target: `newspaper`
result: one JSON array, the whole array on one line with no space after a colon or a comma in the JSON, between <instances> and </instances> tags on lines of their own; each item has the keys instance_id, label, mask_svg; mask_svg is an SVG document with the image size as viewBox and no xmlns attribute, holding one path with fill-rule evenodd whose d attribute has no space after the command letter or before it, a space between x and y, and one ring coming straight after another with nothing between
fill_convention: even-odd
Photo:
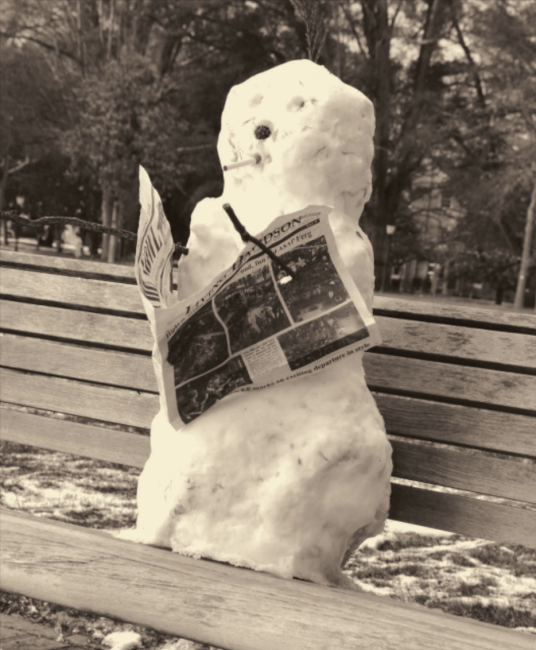
<instances>
[{"instance_id":1,"label":"newspaper","mask_svg":"<svg viewBox=\"0 0 536 650\"><path fill-rule=\"evenodd\" d=\"M136 254L135 271L137 281L146 309L153 307L166 307L173 301L172 286L172 267L174 247L170 226L165 215L160 197L152 185L148 175L144 168L140 166L139 176L140 184L140 201L141 207Z\"/></svg>"},{"instance_id":2,"label":"newspaper","mask_svg":"<svg viewBox=\"0 0 536 650\"><path fill-rule=\"evenodd\" d=\"M262 233L254 235L294 272L294 279L275 261L251 242L246 245L235 262L201 291L182 301L172 300L157 292L169 290L164 278L171 271L162 265L153 273L143 265L149 260L145 245L140 238L136 260L136 272L142 294L155 339L154 359L162 405L167 411L169 421L177 427L190 422L233 392L258 390L320 371L330 364L381 343L377 326L339 254L329 222L330 207L312 205L300 211L276 218ZM153 245L166 228L158 225L163 212L154 199L158 196L152 187L142 186L141 195L152 196L150 213L142 199L140 230ZM163 261L169 248L165 242L151 259ZM142 182L151 184L147 176ZM227 217L222 208L222 219Z\"/></svg>"}]
</instances>

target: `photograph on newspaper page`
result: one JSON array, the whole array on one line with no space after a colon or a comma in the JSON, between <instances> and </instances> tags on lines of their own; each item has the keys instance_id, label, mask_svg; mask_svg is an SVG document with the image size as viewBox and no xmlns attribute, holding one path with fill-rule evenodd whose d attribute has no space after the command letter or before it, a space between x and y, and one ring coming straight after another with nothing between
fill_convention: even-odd
<instances>
[{"instance_id":1,"label":"photograph on newspaper page","mask_svg":"<svg viewBox=\"0 0 536 650\"><path fill-rule=\"evenodd\" d=\"M233 265L218 276L204 289L184 300L154 311L156 346L153 356L161 393L161 403L166 408L169 421L178 426L198 417L222 399L238 391L258 390L308 374L312 374L354 353L368 349L381 341L377 326L338 252L329 222L330 207L312 205L300 211L276 218L257 238L277 256L278 261L272 259L251 241L246 245ZM284 268L292 270L293 278Z\"/></svg>"}]
</instances>

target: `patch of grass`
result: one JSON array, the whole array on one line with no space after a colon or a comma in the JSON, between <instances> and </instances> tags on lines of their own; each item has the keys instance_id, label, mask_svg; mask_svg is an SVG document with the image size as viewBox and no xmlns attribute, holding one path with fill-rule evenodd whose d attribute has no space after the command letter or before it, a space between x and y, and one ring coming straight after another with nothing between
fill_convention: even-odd
<instances>
[{"instance_id":1,"label":"patch of grass","mask_svg":"<svg viewBox=\"0 0 536 650\"><path fill-rule=\"evenodd\" d=\"M536 577L536 563L533 563L536 558L536 550L534 550L514 545L507 547L492 543L491 543L469 550L469 555L474 558L487 565L500 568L506 568L513 572L516 577L525 576Z\"/></svg>"},{"instance_id":2,"label":"patch of grass","mask_svg":"<svg viewBox=\"0 0 536 650\"><path fill-rule=\"evenodd\" d=\"M407 576L424 578L433 577L434 573L432 567L424 564L398 564L396 565L374 564L362 568L358 568L354 576L361 580L379 580L384 581L396 576L403 575Z\"/></svg>"},{"instance_id":3,"label":"patch of grass","mask_svg":"<svg viewBox=\"0 0 536 650\"><path fill-rule=\"evenodd\" d=\"M438 538L434 536L425 536L410 532L406 533L400 533L394 540L388 539L377 545L377 550L383 552L388 551L392 551L396 552L408 548L421 548L434 546L438 544Z\"/></svg>"},{"instance_id":4,"label":"patch of grass","mask_svg":"<svg viewBox=\"0 0 536 650\"><path fill-rule=\"evenodd\" d=\"M460 616L469 617L483 622L490 623L510 628L523 627L536 627L536 613L528 610L522 610L512 607L503 607L491 604L487 605L477 602L467 602L454 599L446 601L441 600L435 601L430 601L425 604L429 607L437 607L448 613Z\"/></svg>"},{"instance_id":5,"label":"patch of grass","mask_svg":"<svg viewBox=\"0 0 536 650\"><path fill-rule=\"evenodd\" d=\"M465 567L469 567L473 568L475 566L475 562L468 558L464 555L460 553L449 553L448 558L452 563L458 566Z\"/></svg>"}]
</instances>

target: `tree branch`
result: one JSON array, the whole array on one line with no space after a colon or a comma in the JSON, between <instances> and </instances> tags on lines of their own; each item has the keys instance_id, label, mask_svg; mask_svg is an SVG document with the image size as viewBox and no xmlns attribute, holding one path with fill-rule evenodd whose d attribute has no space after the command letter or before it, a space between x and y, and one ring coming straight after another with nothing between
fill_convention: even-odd
<instances>
[{"instance_id":1,"label":"tree branch","mask_svg":"<svg viewBox=\"0 0 536 650\"><path fill-rule=\"evenodd\" d=\"M52 45L34 37L22 35L15 35L0 31L0 35L9 39L12 38L23 39L34 43L44 48L55 52L59 52L60 54L69 58L75 62L80 66L80 62L75 55L61 48L58 48L54 45Z\"/></svg>"},{"instance_id":2,"label":"tree branch","mask_svg":"<svg viewBox=\"0 0 536 650\"><path fill-rule=\"evenodd\" d=\"M12 168L7 170L7 174L9 175L14 173L20 170L29 164L30 164L35 161L31 161L30 158L26 157L26 159Z\"/></svg>"},{"instance_id":3,"label":"tree branch","mask_svg":"<svg viewBox=\"0 0 536 650\"><path fill-rule=\"evenodd\" d=\"M466 43L458 21L454 5L453 3L451 6L451 14L452 22L458 38L458 41L464 52L470 67L475 84L476 90L480 105L484 108L486 107L486 102L478 69L469 48Z\"/></svg>"},{"instance_id":4,"label":"tree branch","mask_svg":"<svg viewBox=\"0 0 536 650\"><path fill-rule=\"evenodd\" d=\"M343 11L348 24L357 42L359 48L363 56L367 57L367 54L364 49L359 34L356 29L349 11L342 1L343 0L339 0L339 5Z\"/></svg>"}]
</instances>

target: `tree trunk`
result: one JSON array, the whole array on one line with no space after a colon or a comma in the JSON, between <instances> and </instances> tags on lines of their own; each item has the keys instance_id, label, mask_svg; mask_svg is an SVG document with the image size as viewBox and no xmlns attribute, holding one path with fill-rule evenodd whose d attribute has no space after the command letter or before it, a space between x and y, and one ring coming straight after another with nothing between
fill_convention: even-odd
<instances>
[{"instance_id":1,"label":"tree trunk","mask_svg":"<svg viewBox=\"0 0 536 650\"><path fill-rule=\"evenodd\" d=\"M376 206L377 212L371 239L373 247L375 260L375 274L378 284L383 284L383 279L386 272L385 265L387 241L386 226L389 221L389 215L387 189L387 181L389 162L388 156L390 140L390 104L391 98L390 73L390 52L391 30L389 23L387 1L383 0L362 0L363 22L369 55L374 67L374 74L377 81L375 109L376 115L376 131L375 140L376 146L374 166Z\"/></svg>"},{"instance_id":2,"label":"tree trunk","mask_svg":"<svg viewBox=\"0 0 536 650\"><path fill-rule=\"evenodd\" d=\"M531 200L527 212L522 255L517 285L514 308L518 309L524 307L524 300L527 277L530 262L536 209L536 178L535 176Z\"/></svg>"},{"instance_id":3,"label":"tree trunk","mask_svg":"<svg viewBox=\"0 0 536 650\"><path fill-rule=\"evenodd\" d=\"M103 189L102 194L102 204L101 211L102 225L106 227L110 227L112 218L113 201L111 191L108 189ZM101 261L107 261L110 236L103 232L101 250Z\"/></svg>"},{"instance_id":4,"label":"tree trunk","mask_svg":"<svg viewBox=\"0 0 536 650\"><path fill-rule=\"evenodd\" d=\"M107 262L111 264L115 263L116 259L116 253L118 238L114 235L109 235ZM114 201L113 204L110 227L114 228L118 228L119 218L119 214L120 206L119 201Z\"/></svg>"}]
</instances>

